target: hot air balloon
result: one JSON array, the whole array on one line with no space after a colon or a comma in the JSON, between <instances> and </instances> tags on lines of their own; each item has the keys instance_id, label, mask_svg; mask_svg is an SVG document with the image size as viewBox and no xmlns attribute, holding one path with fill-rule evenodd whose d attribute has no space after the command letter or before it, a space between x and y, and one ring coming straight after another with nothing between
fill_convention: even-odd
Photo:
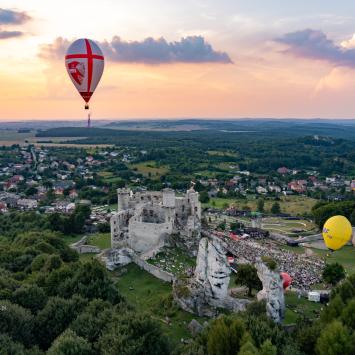
<instances>
[{"instance_id":1,"label":"hot air balloon","mask_svg":"<svg viewBox=\"0 0 355 355\"><path fill-rule=\"evenodd\" d=\"M85 102L85 109L89 109L89 102L101 78L104 68L104 57L100 48L95 42L89 39L78 39L71 44L68 49L65 58L65 65L70 78L74 85ZM88 117L88 126L90 122L90 114Z\"/></svg>"},{"instance_id":2,"label":"hot air balloon","mask_svg":"<svg viewBox=\"0 0 355 355\"><path fill-rule=\"evenodd\" d=\"M339 249L343 247L350 239L352 235L352 228L351 224L347 218L341 215L337 215L332 217L328 219L324 225L322 233L326 246L330 249L334 251Z\"/></svg>"},{"instance_id":3,"label":"hot air balloon","mask_svg":"<svg viewBox=\"0 0 355 355\"><path fill-rule=\"evenodd\" d=\"M289 274L285 272L281 272L280 275L283 281L283 286L284 290L288 288L291 284L292 283L292 279L290 275Z\"/></svg>"}]
</instances>

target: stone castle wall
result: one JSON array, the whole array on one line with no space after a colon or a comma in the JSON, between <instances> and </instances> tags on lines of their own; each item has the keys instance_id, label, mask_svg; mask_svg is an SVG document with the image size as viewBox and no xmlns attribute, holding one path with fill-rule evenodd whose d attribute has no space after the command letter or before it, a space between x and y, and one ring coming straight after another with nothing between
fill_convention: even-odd
<instances>
[{"instance_id":1,"label":"stone castle wall","mask_svg":"<svg viewBox=\"0 0 355 355\"><path fill-rule=\"evenodd\" d=\"M186 192L185 196L176 197L174 189L165 189L161 191L138 192L134 193L127 189L118 189L118 212L111 217L111 244L113 248L126 246L139 253L146 253L167 241L169 236L173 233L179 234L186 239L197 239L196 243L186 240L190 248L192 245L196 249L200 236L201 222L201 205L199 201L198 193L191 188Z\"/></svg>"},{"instance_id":2,"label":"stone castle wall","mask_svg":"<svg viewBox=\"0 0 355 355\"><path fill-rule=\"evenodd\" d=\"M132 255L132 260L141 268L156 277L163 281L168 282L172 282L176 279L174 275L157 267L154 265L150 264L142 259L136 255Z\"/></svg>"},{"instance_id":3,"label":"stone castle wall","mask_svg":"<svg viewBox=\"0 0 355 355\"><path fill-rule=\"evenodd\" d=\"M144 253L157 246L162 244L166 236L172 232L172 223L159 223L161 224L138 222L139 221L134 221L130 223L128 243L130 248L140 253Z\"/></svg>"}]
</instances>

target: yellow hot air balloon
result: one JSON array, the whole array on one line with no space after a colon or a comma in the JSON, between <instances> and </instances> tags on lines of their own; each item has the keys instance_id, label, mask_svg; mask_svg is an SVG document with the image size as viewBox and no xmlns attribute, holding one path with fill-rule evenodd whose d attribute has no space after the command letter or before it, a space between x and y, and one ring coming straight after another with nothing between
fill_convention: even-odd
<instances>
[{"instance_id":1,"label":"yellow hot air balloon","mask_svg":"<svg viewBox=\"0 0 355 355\"><path fill-rule=\"evenodd\" d=\"M347 218L341 215L337 215L332 217L328 219L324 225L323 230L323 235L324 241L327 247L332 250L337 250L341 248L346 244L347 244L350 239L352 235L352 228L351 224Z\"/></svg>"}]
</instances>

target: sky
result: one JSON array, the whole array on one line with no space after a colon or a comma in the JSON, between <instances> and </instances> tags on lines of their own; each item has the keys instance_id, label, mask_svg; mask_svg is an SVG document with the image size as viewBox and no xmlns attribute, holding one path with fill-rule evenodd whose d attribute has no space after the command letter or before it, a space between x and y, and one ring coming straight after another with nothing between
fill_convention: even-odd
<instances>
[{"instance_id":1,"label":"sky","mask_svg":"<svg viewBox=\"0 0 355 355\"><path fill-rule=\"evenodd\" d=\"M0 121L34 119L80 119L85 117L82 100L68 77L64 64L64 56L67 48L74 39L89 38L98 43L105 55L105 70L100 83L90 102L93 119L160 118L355 118L355 0L301 0L295 1L273 0L99 0L68 0L54 1L32 0L2 0L0 6Z\"/></svg>"}]
</instances>

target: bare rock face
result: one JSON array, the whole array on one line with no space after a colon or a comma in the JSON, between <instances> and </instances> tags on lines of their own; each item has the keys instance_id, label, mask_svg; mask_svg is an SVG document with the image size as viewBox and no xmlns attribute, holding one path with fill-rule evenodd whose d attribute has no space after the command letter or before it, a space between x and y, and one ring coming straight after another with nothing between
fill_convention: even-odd
<instances>
[{"instance_id":1,"label":"bare rock face","mask_svg":"<svg viewBox=\"0 0 355 355\"><path fill-rule=\"evenodd\" d=\"M221 244L216 241L218 240L204 238L200 241L197 259L197 265L195 271L195 279L204 286L210 289L213 298L222 300L225 299L228 293L228 288L231 270L226 260L225 250Z\"/></svg>"},{"instance_id":2,"label":"bare rock face","mask_svg":"<svg viewBox=\"0 0 355 355\"><path fill-rule=\"evenodd\" d=\"M191 279L183 280L177 280L174 284L173 293L175 301L186 311L202 316L212 317L218 315L218 308L225 308L235 312L244 310L250 301L243 299L236 299L229 296L228 289L231 271L225 253L225 249L219 240L215 238L205 238L200 239L199 249L197 257L197 264L194 275Z\"/></svg>"},{"instance_id":3,"label":"bare rock face","mask_svg":"<svg viewBox=\"0 0 355 355\"><path fill-rule=\"evenodd\" d=\"M101 255L100 254L100 258L105 264L107 269L112 271L118 267L127 265L128 264L132 262L132 257L134 253L132 249L126 248L114 248L116 249L111 249L105 252Z\"/></svg>"},{"instance_id":4,"label":"bare rock face","mask_svg":"<svg viewBox=\"0 0 355 355\"><path fill-rule=\"evenodd\" d=\"M258 276L262 283L263 288L257 295L257 301L266 300L266 310L268 315L274 322L279 323L283 320L284 316L285 308L284 292L281 278L278 270L272 270L260 259L258 259L255 265L257 269Z\"/></svg>"},{"instance_id":5,"label":"bare rock face","mask_svg":"<svg viewBox=\"0 0 355 355\"><path fill-rule=\"evenodd\" d=\"M188 328L192 336L195 337L202 332L204 328L197 320L193 319L191 319L193 320L189 323Z\"/></svg>"}]
</instances>

